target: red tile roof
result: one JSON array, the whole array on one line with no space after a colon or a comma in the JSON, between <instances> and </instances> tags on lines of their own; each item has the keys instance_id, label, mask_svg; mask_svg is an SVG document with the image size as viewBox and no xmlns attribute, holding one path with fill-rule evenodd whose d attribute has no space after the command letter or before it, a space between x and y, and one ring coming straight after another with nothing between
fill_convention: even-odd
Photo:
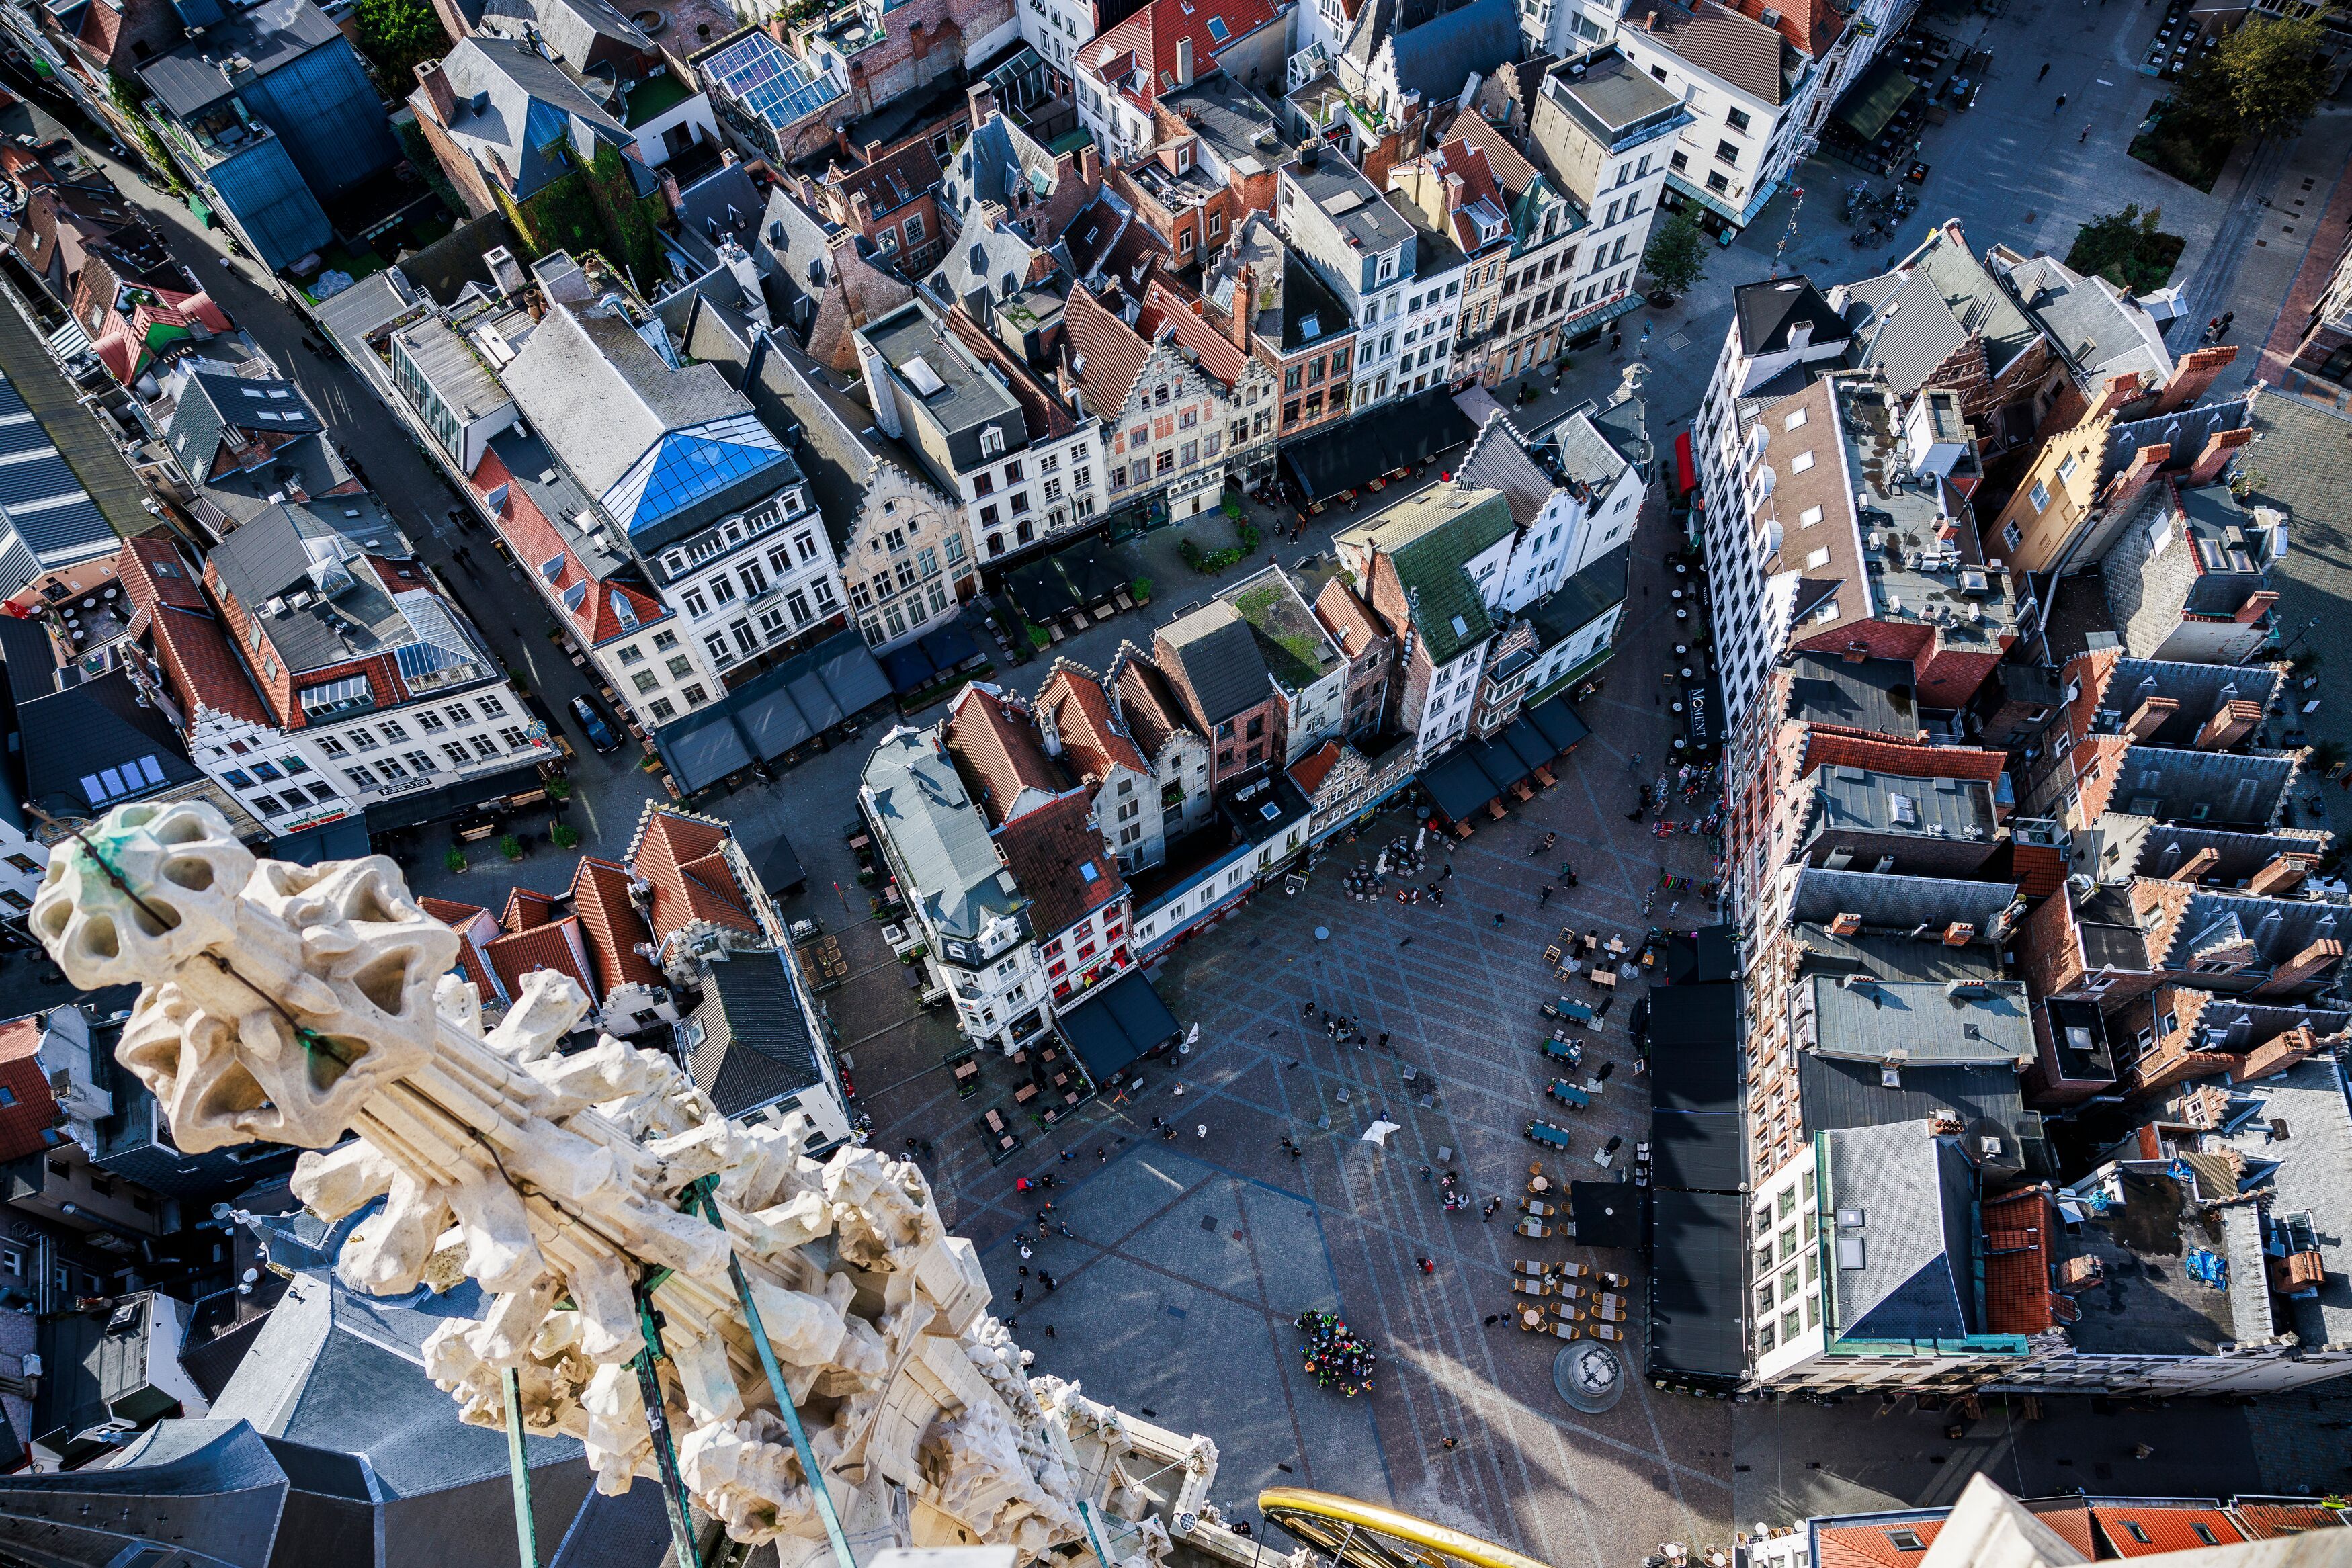
<instances>
[{"instance_id":1,"label":"red tile roof","mask_svg":"<svg viewBox=\"0 0 2352 1568\"><path fill-rule=\"evenodd\" d=\"M1987 1255L1984 1261L1987 1325L1993 1333L2027 1335L2047 1332L2053 1325L2048 1247L2056 1218L2045 1193L2036 1188L1986 1201L1980 1213Z\"/></svg>"},{"instance_id":2,"label":"red tile roof","mask_svg":"<svg viewBox=\"0 0 2352 1568\"><path fill-rule=\"evenodd\" d=\"M652 942L652 932L628 898L632 878L627 869L613 862L583 856L570 891L600 983L595 996L600 1002L617 988L631 983L652 987L665 983L660 972L636 947Z\"/></svg>"},{"instance_id":3,"label":"red tile roof","mask_svg":"<svg viewBox=\"0 0 2352 1568\"><path fill-rule=\"evenodd\" d=\"M1485 149L1459 137L1447 141L1427 156L1426 162L1445 187L1448 215L1455 244L1466 254L1475 254L1489 246L1508 241L1511 236L1509 199L1500 187ZM1482 241L1478 226L1467 210L1483 199L1504 222L1496 239ZM1462 117L1475 125L1485 123L1476 114Z\"/></svg>"},{"instance_id":4,"label":"red tile roof","mask_svg":"<svg viewBox=\"0 0 2352 1568\"><path fill-rule=\"evenodd\" d=\"M1777 22L1770 22L1790 43L1817 60L1826 56L1844 31L1847 18L1827 0L1790 0L1780 6L1768 6L1763 0L1721 0L1727 8L1758 22L1767 22L1767 10L1777 10Z\"/></svg>"},{"instance_id":5,"label":"red tile roof","mask_svg":"<svg viewBox=\"0 0 2352 1568\"><path fill-rule=\"evenodd\" d=\"M509 998L519 995L523 977L539 970L552 969L571 977L593 1000L600 997L585 964L585 948L578 917L568 917L503 936L487 945L486 956Z\"/></svg>"},{"instance_id":6,"label":"red tile roof","mask_svg":"<svg viewBox=\"0 0 2352 1568\"><path fill-rule=\"evenodd\" d=\"M496 525L518 560L550 586L560 601L565 591L585 582L588 587L580 605L564 612L593 647L669 618L671 612L655 596L628 583L593 577L557 528L543 514L495 453L486 453L469 482L486 506L488 494L503 486L508 492L496 515ZM561 558L562 565L555 578L546 578L542 564Z\"/></svg>"},{"instance_id":7,"label":"red tile roof","mask_svg":"<svg viewBox=\"0 0 2352 1568\"><path fill-rule=\"evenodd\" d=\"M1137 325L1139 335L1155 342L1164 335L1190 352L1204 374L1231 391L1251 363L1251 357L1232 340L1227 317L1188 290L1181 289L1157 277L1147 287Z\"/></svg>"},{"instance_id":8,"label":"red tile roof","mask_svg":"<svg viewBox=\"0 0 2352 1568\"><path fill-rule=\"evenodd\" d=\"M2230 1511L2252 1539L2265 1540L2302 1533L2311 1530L2346 1527L2345 1511L2315 1503L2257 1503L2241 1501L2233 1505Z\"/></svg>"},{"instance_id":9,"label":"red tile roof","mask_svg":"<svg viewBox=\"0 0 2352 1568\"><path fill-rule=\"evenodd\" d=\"M1087 823L1093 806L1084 795L1071 794L1024 815L997 831L997 844L1023 893L1032 900L1031 923L1039 941L1046 941L1123 894L1126 886L1097 831Z\"/></svg>"},{"instance_id":10,"label":"red tile roof","mask_svg":"<svg viewBox=\"0 0 2352 1568\"><path fill-rule=\"evenodd\" d=\"M1924 746L1816 731L1810 731L1801 773L1809 773L1822 767L1846 766L1902 777L1996 781L2007 765L2006 754L1966 747Z\"/></svg>"},{"instance_id":11,"label":"red tile roof","mask_svg":"<svg viewBox=\"0 0 2352 1568\"><path fill-rule=\"evenodd\" d=\"M720 851L730 835L726 826L665 808L650 806L629 860L633 870L650 883L651 925L656 938L663 938L698 920L751 934L761 932L749 902Z\"/></svg>"},{"instance_id":12,"label":"red tile roof","mask_svg":"<svg viewBox=\"0 0 2352 1568\"><path fill-rule=\"evenodd\" d=\"M1066 776L1046 754L1033 717L1018 698L980 683L971 683L959 694L943 726L942 737L950 752L973 779L973 792L992 825L1003 825L1015 801L1028 789L1056 797L1070 788Z\"/></svg>"},{"instance_id":13,"label":"red tile roof","mask_svg":"<svg viewBox=\"0 0 2352 1568\"><path fill-rule=\"evenodd\" d=\"M429 896L419 896L418 903L426 914L461 934L458 964L486 1006L493 1003L502 995L498 978L488 967L477 943L476 923L488 919L488 912L482 907Z\"/></svg>"},{"instance_id":14,"label":"red tile roof","mask_svg":"<svg viewBox=\"0 0 2352 1568\"><path fill-rule=\"evenodd\" d=\"M1113 683L1119 712L1141 751L1155 758L1172 736L1190 727L1165 678L1147 653L1123 642L1112 664L1117 674Z\"/></svg>"},{"instance_id":15,"label":"red tile roof","mask_svg":"<svg viewBox=\"0 0 2352 1568\"><path fill-rule=\"evenodd\" d=\"M554 897L533 890L517 887L511 889L499 924L510 935L549 924L554 917L554 908L559 901Z\"/></svg>"},{"instance_id":16,"label":"red tile roof","mask_svg":"<svg viewBox=\"0 0 2352 1568\"><path fill-rule=\"evenodd\" d=\"M117 559L117 575L135 611L156 601L185 609L209 612L210 607L197 581L197 572L169 539L152 538L135 538L126 541Z\"/></svg>"},{"instance_id":17,"label":"red tile roof","mask_svg":"<svg viewBox=\"0 0 2352 1568\"><path fill-rule=\"evenodd\" d=\"M1066 659L1057 660L1039 691L1035 709L1050 718L1061 740L1066 759L1083 779L1097 782L1107 777L1112 768L1119 765L1148 775L1151 769L1132 739L1120 727L1101 678L1084 667Z\"/></svg>"},{"instance_id":18,"label":"red tile roof","mask_svg":"<svg viewBox=\"0 0 2352 1568\"><path fill-rule=\"evenodd\" d=\"M2011 841L2011 872L2018 881L2021 894L2029 899L2038 899L2055 892L2064 883L2069 868L2064 852L2054 845L2018 843Z\"/></svg>"},{"instance_id":19,"label":"red tile roof","mask_svg":"<svg viewBox=\"0 0 2352 1568\"><path fill-rule=\"evenodd\" d=\"M1339 760L1341 749L1337 740L1328 740L1320 747L1289 768L1289 776L1303 792L1311 798Z\"/></svg>"},{"instance_id":20,"label":"red tile roof","mask_svg":"<svg viewBox=\"0 0 2352 1568\"><path fill-rule=\"evenodd\" d=\"M862 192L867 196L870 214L880 219L940 185L942 171L928 140L919 137L867 164L853 170L838 171L828 177L828 183L837 183L845 193Z\"/></svg>"},{"instance_id":21,"label":"red tile roof","mask_svg":"<svg viewBox=\"0 0 2352 1568\"><path fill-rule=\"evenodd\" d=\"M2185 1507L2149 1504L2126 1506L2093 1505L2090 1512L2115 1554L2127 1558L2241 1542L2248 1539L2221 1507Z\"/></svg>"},{"instance_id":22,"label":"red tile roof","mask_svg":"<svg viewBox=\"0 0 2352 1568\"><path fill-rule=\"evenodd\" d=\"M1266 0L1155 0L1101 35L1080 52L1080 60L1129 101L1149 111L1162 92L1176 89L1181 41L1190 40L1194 78L1209 73L1219 50L1232 46L1276 18L1276 7ZM1210 29L1211 21L1218 21L1226 35L1222 44Z\"/></svg>"},{"instance_id":23,"label":"red tile roof","mask_svg":"<svg viewBox=\"0 0 2352 1568\"><path fill-rule=\"evenodd\" d=\"M0 1160L15 1160L52 1146L44 1131L56 1124L58 1112L38 1054L43 1030L38 1017L27 1017L0 1026L0 1086L9 1090L15 1103L0 1107Z\"/></svg>"},{"instance_id":24,"label":"red tile roof","mask_svg":"<svg viewBox=\"0 0 2352 1568\"><path fill-rule=\"evenodd\" d=\"M1941 1515L1923 1515L1914 1518L1820 1529L1817 1534L1817 1554L1814 1568L1914 1568L1923 1560L1926 1547L1932 1543L1945 1522ZM1897 1545L1898 1538L1906 1536L1916 1545Z\"/></svg>"},{"instance_id":25,"label":"red tile roof","mask_svg":"<svg viewBox=\"0 0 2352 1568\"><path fill-rule=\"evenodd\" d=\"M417 902L425 914L454 929L461 929L473 919L488 914L483 907L428 895L419 895Z\"/></svg>"},{"instance_id":26,"label":"red tile roof","mask_svg":"<svg viewBox=\"0 0 2352 1568\"><path fill-rule=\"evenodd\" d=\"M1475 110L1456 118L1448 132L1449 140L1458 140L1486 155L1490 172L1497 187L1509 199L1515 200L1537 178L1538 171L1503 131Z\"/></svg>"},{"instance_id":27,"label":"red tile roof","mask_svg":"<svg viewBox=\"0 0 2352 1568\"><path fill-rule=\"evenodd\" d=\"M1366 602L1342 578L1335 574L1324 586L1314 601L1313 610L1352 664L1364 657L1368 649L1375 643L1386 640L1390 634Z\"/></svg>"},{"instance_id":28,"label":"red tile roof","mask_svg":"<svg viewBox=\"0 0 2352 1568\"><path fill-rule=\"evenodd\" d=\"M146 618L146 628L182 706L191 716L206 710L276 728L276 720L253 685L219 621L208 611L185 609L158 601Z\"/></svg>"},{"instance_id":29,"label":"red tile roof","mask_svg":"<svg viewBox=\"0 0 2352 1568\"><path fill-rule=\"evenodd\" d=\"M2096 1558L2097 1552L2087 1505L2078 1498L2063 1497L2023 1500L2023 1506L2043 1524L2080 1552L2086 1561Z\"/></svg>"},{"instance_id":30,"label":"red tile roof","mask_svg":"<svg viewBox=\"0 0 2352 1568\"><path fill-rule=\"evenodd\" d=\"M1087 412L1094 416L1118 420L1150 354L1150 344L1084 287L1073 287L1064 310L1064 323L1075 378L1084 392Z\"/></svg>"},{"instance_id":31,"label":"red tile roof","mask_svg":"<svg viewBox=\"0 0 2352 1568\"><path fill-rule=\"evenodd\" d=\"M1057 439L1076 433L1078 422L1067 406L1037 379L1026 363L1013 354L989 332L982 329L960 308L945 312L945 325L962 345L1000 373L1002 383L1024 410L1024 427L1032 443Z\"/></svg>"}]
</instances>

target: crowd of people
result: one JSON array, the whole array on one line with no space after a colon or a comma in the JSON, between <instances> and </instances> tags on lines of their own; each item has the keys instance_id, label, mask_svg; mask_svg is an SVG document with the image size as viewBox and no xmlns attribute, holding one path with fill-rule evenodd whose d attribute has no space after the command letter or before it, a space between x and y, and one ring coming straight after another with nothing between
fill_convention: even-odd
<instances>
[{"instance_id":1,"label":"crowd of people","mask_svg":"<svg viewBox=\"0 0 2352 1568\"><path fill-rule=\"evenodd\" d=\"M1307 1335L1301 1348L1305 1370L1324 1388L1337 1388L1349 1397L1373 1391L1377 1354L1334 1313L1309 1309L1299 1315L1295 1325Z\"/></svg>"}]
</instances>

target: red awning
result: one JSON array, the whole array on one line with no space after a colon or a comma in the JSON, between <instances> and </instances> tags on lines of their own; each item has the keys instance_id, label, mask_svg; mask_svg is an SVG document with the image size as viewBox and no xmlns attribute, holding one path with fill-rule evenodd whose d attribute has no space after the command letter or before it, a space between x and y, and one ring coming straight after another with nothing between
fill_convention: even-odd
<instances>
[{"instance_id":1,"label":"red awning","mask_svg":"<svg viewBox=\"0 0 2352 1568\"><path fill-rule=\"evenodd\" d=\"M1686 430L1676 436L1675 445L1678 494L1686 494L1696 486L1696 481L1691 435Z\"/></svg>"}]
</instances>

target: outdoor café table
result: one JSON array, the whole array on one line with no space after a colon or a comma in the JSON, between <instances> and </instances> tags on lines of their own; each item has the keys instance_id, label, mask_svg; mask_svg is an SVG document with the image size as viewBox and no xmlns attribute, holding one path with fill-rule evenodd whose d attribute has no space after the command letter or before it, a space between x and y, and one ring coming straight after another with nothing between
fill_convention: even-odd
<instances>
[{"instance_id":1,"label":"outdoor caf\u00e9 table","mask_svg":"<svg viewBox=\"0 0 2352 1568\"><path fill-rule=\"evenodd\" d=\"M1549 1187L1549 1179L1539 1174L1530 1177L1528 1186L1530 1192L1538 1194L1548 1191Z\"/></svg>"},{"instance_id":2,"label":"outdoor caf\u00e9 table","mask_svg":"<svg viewBox=\"0 0 2352 1568\"><path fill-rule=\"evenodd\" d=\"M1524 1307L1519 1310L1520 1325L1523 1330L1531 1332L1540 1330L1543 1314L1538 1307Z\"/></svg>"},{"instance_id":3,"label":"outdoor caf\u00e9 table","mask_svg":"<svg viewBox=\"0 0 2352 1568\"><path fill-rule=\"evenodd\" d=\"M1557 1266L1556 1270L1563 1279L1575 1280L1589 1278L1592 1272L1590 1267L1570 1261L1563 1262Z\"/></svg>"},{"instance_id":4,"label":"outdoor caf\u00e9 table","mask_svg":"<svg viewBox=\"0 0 2352 1568\"><path fill-rule=\"evenodd\" d=\"M1608 969L1596 967L1589 977L1593 984L1613 990L1618 983L1618 977Z\"/></svg>"},{"instance_id":5,"label":"outdoor caf\u00e9 table","mask_svg":"<svg viewBox=\"0 0 2352 1568\"><path fill-rule=\"evenodd\" d=\"M1518 1234L1534 1239L1549 1239L1551 1229L1536 1218L1528 1218L1519 1222L1515 1228Z\"/></svg>"}]
</instances>

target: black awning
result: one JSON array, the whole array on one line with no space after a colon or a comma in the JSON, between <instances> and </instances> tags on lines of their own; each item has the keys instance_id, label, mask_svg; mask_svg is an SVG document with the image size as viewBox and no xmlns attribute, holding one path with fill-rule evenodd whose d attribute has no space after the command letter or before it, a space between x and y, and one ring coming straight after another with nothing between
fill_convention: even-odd
<instances>
[{"instance_id":1,"label":"black awning","mask_svg":"<svg viewBox=\"0 0 2352 1568\"><path fill-rule=\"evenodd\" d=\"M276 839L266 849L269 858L304 865L315 865L323 862L365 858L371 852L365 818L362 815L346 817Z\"/></svg>"},{"instance_id":2,"label":"black awning","mask_svg":"<svg viewBox=\"0 0 2352 1568\"><path fill-rule=\"evenodd\" d=\"M1569 706L1564 696L1555 696L1528 710L1524 716L1551 747L1554 755L1564 755L1590 735L1589 728Z\"/></svg>"},{"instance_id":3,"label":"black awning","mask_svg":"<svg viewBox=\"0 0 2352 1568\"><path fill-rule=\"evenodd\" d=\"M917 644L940 674L948 674L966 661L979 656L981 651L975 638L958 622L950 622L926 634L919 640Z\"/></svg>"},{"instance_id":4,"label":"black awning","mask_svg":"<svg viewBox=\"0 0 2352 1568\"><path fill-rule=\"evenodd\" d=\"M814 731L787 691L778 686L746 703L734 715L744 746L751 755L763 759L776 758L810 738Z\"/></svg>"},{"instance_id":5,"label":"black awning","mask_svg":"<svg viewBox=\"0 0 2352 1568\"><path fill-rule=\"evenodd\" d=\"M404 829L458 815L477 808L502 809L505 797L544 788L535 764L526 766L428 791L418 791L371 805L364 813L367 831L372 834Z\"/></svg>"},{"instance_id":6,"label":"black awning","mask_svg":"<svg viewBox=\"0 0 2352 1568\"><path fill-rule=\"evenodd\" d=\"M1917 90L1917 84L1892 61L1878 61L1840 100L1834 117L1866 143L1875 140L1903 105Z\"/></svg>"},{"instance_id":7,"label":"black awning","mask_svg":"<svg viewBox=\"0 0 2352 1568\"><path fill-rule=\"evenodd\" d=\"M1673 985L1722 982L1737 978L1736 932L1730 925L1716 925L1687 933L1672 933L1666 940L1666 980Z\"/></svg>"},{"instance_id":8,"label":"black awning","mask_svg":"<svg viewBox=\"0 0 2352 1568\"><path fill-rule=\"evenodd\" d=\"M1728 983L1669 986L1652 989L1648 1032L1653 1100L1658 1109L1730 1113L1738 1107L1737 1022L1738 986Z\"/></svg>"},{"instance_id":9,"label":"black awning","mask_svg":"<svg viewBox=\"0 0 2352 1568\"><path fill-rule=\"evenodd\" d=\"M677 778L682 790L690 795L751 766L754 758L730 716L719 711L710 715L707 721L690 729L674 725L656 732L656 747L670 772Z\"/></svg>"},{"instance_id":10,"label":"black awning","mask_svg":"<svg viewBox=\"0 0 2352 1568\"><path fill-rule=\"evenodd\" d=\"M805 880L805 871L788 838L780 834L761 863L761 875L763 885L772 894L787 894L802 885Z\"/></svg>"},{"instance_id":11,"label":"black awning","mask_svg":"<svg viewBox=\"0 0 2352 1568\"><path fill-rule=\"evenodd\" d=\"M1654 1180L1659 1186L1692 1191L1735 1193L1741 1187L1741 1133L1738 1116L1727 1113L1697 1113L1661 1108L1654 1111L1651 1134Z\"/></svg>"},{"instance_id":12,"label":"black awning","mask_svg":"<svg viewBox=\"0 0 2352 1568\"><path fill-rule=\"evenodd\" d=\"M1442 386L1402 401L1387 403L1282 445L1282 463L1292 483L1313 501L1360 487L1391 470L1421 463L1466 442L1474 433L1471 423Z\"/></svg>"},{"instance_id":13,"label":"black awning","mask_svg":"<svg viewBox=\"0 0 2352 1568\"><path fill-rule=\"evenodd\" d=\"M1578 1245L1633 1249L1640 1246L1642 1228L1642 1205L1644 1190L1630 1183L1570 1181L1570 1215Z\"/></svg>"},{"instance_id":14,"label":"black awning","mask_svg":"<svg viewBox=\"0 0 2352 1568\"><path fill-rule=\"evenodd\" d=\"M1053 560L1047 559L1016 570L1006 578L1004 587L1024 617L1033 624L1043 624L1072 612L1077 606L1071 591Z\"/></svg>"},{"instance_id":15,"label":"black awning","mask_svg":"<svg viewBox=\"0 0 2352 1568\"><path fill-rule=\"evenodd\" d=\"M1711 672L1698 678L1682 683L1681 695L1686 731L1691 747L1702 753L1724 738L1721 718L1723 708L1719 682Z\"/></svg>"},{"instance_id":16,"label":"black awning","mask_svg":"<svg viewBox=\"0 0 2352 1568\"><path fill-rule=\"evenodd\" d=\"M1497 740L1476 742L1464 748L1481 770L1493 783L1496 795L1530 777L1529 768L1511 748Z\"/></svg>"},{"instance_id":17,"label":"black awning","mask_svg":"<svg viewBox=\"0 0 2352 1568\"><path fill-rule=\"evenodd\" d=\"M880 663L895 691L901 694L913 692L928 685L936 678L937 667L919 643L892 650L880 655Z\"/></svg>"},{"instance_id":18,"label":"black awning","mask_svg":"<svg viewBox=\"0 0 2352 1568\"><path fill-rule=\"evenodd\" d=\"M1496 797L1497 790L1487 776L1466 753L1458 749L1423 775L1421 780L1436 810L1451 821L1464 821Z\"/></svg>"},{"instance_id":19,"label":"black awning","mask_svg":"<svg viewBox=\"0 0 2352 1568\"><path fill-rule=\"evenodd\" d=\"M1095 1082L1104 1083L1147 1052L1173 1040L1181 1029L1175 1018L1140 971L1132 971L1098 988L1084 1002L1060 1017L1057 1026Z\"/></svg>"},{"instance_id":20,"label":"black awning","mask_svg":"<svg viewBox=\"0 0 2352 1568\"><path fill-rule=\"evenodd\" d=\"M1739 1197L1719 1193L1658 1189L1653 1200L1650 1274L1649 1369L1652 1373L1738 1379L1745 1369L1743 1253L1745 1207Z\"/></svg>"},{"instance_id":21,"label":"black awning","mask_svg":"<svg viewBox=\"0 0 2352 1568\"><path fill-rule=\"evenodd\" d=\"M1091 606L1108 601L1127 586L1128 579L1109 562L1099 547L1089 543L1063 552L1056 559L1080 604Z\"/></svg>"},{"instance_id":22,"label":"black awning","mask_svg":"<svg viewBox=\"0 0 2352 1568\"><path fill-rule=\"evenodd\" d=\"M1513 721L1497 738L1497 744L1505 746L1530 770L1547 766L1555 755L1540 734L1524 716Z\"/></svg>"}]
</instances>

